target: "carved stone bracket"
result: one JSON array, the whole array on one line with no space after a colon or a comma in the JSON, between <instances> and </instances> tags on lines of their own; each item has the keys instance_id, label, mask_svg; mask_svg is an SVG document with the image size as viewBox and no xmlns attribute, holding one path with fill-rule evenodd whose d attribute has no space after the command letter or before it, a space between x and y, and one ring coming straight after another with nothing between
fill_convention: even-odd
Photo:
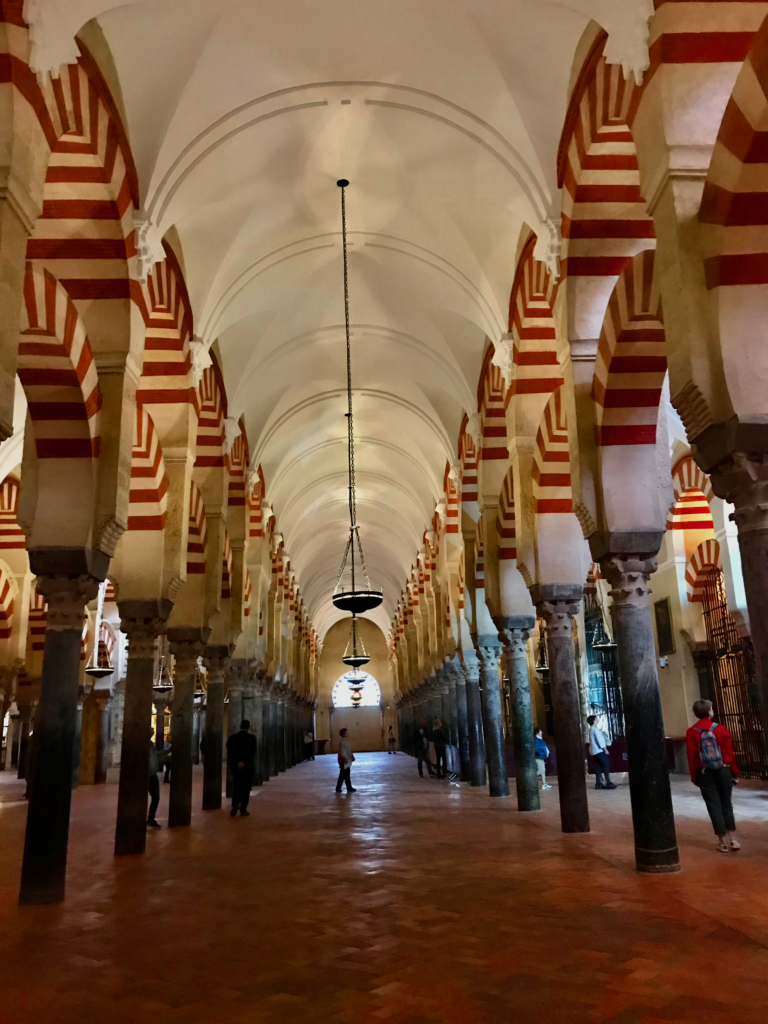
<instances>
[{"instance_id":1,"label":"carved stone bracket","mask_svg":"<svg viewBox=\"0 0 768 1024\"><path fill-rule=\"evenodd\" d=\"M650 592L649 583L650 577L658 566L658 557L642 554L608 555L600 561L601 571L611 586L611 595L616 605L629 605L646 606Z\"/></svg>"}]
</instances>

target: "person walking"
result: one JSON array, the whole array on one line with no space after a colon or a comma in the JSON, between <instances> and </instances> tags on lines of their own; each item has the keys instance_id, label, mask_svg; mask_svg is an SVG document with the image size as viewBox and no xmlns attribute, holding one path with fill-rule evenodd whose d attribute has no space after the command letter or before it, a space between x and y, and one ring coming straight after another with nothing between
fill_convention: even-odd
<instances>
[{"instance_id":1,"label":"person walking","mask_svg":"<svg viewBox=\"0 0 768 1024\"><path fill-rule=\"evenodd\" d=\"M595 789L616 789L615 785L610 778L610 762L607 747L607 740L603 732L596 724L596 715L591 715L586 719L589 726L589 746L590 752L596 761L596 778ZM605 780L601 782L601 776Z\"/></svg>"},{"instance_id":2,"label":"person walking","mask_svg":"<svg viewBox=\"0 0 768 1024\"><path fill-rule=\"evenodd\" d=\"M395 754L395 747L396 739L392 725L390 725L387 732L388 754Z\"/></svg>"},{"instance_id":3,"label":"person walking","mask_svg":"<svg viewBox=\"0 0 768 1024\"><path fill-rule=\"evenodd\" d=\"M172 739L170 735L163 745L162 758L162 765L164 770L163 781L164 784L170 784L170 776L172 765Z\"/></svg>"},{"instance_id":4,"label":"person walking","mask_svg":"<svg viewBox=\"0 0 768 1024\"><path fill-rule=\"evenodd\" d=\"M342 782L346 784L347 793L357 792L351 784L351 764L355 759L348 736L348 732L347 728L342 728L339 733L340 739L340 743L338 755L339 771L339 775L336 787L336 793L341 793L342 787Z\"/></svg>"},{"instance_id":5,"label":"person walking","mask_svg":"<svg viewBox=\"0 0 768 1024\"><path fill-rule=\"evenodd\" d=\"M549 756L549 749L543 738L542 729L538 728L535 731L535 754L537 769L537 775L541 778L542 784L542 789L547 790L553 788L546 781L546 765L545 763Z\"/></svg>"},{"instance_id":6,"label":"person walking","mask_svg":"<svg viewBox=\"0 0 768 1024\"><path fill-rule=\"evenodd\" d=\"M229 816L235 817L239 810L241 816L249 816L248 806L253 779L257 746L256 736L250 732L250 720L241 720L239 731L229 736L226 747L228 764L232 766L232 805Z\"/></svg>"},{"instance_id":7,"label":"person walking","mask_svg":"<svg viewBox=\"0 0 768 1024\"><path fill-rule=\"evenodd\" d=\"M161 828L160 824L156 821L156 815L160 799L160 786L158 778L158 773L160 769L157 748L154 741L150 735L149 744L148 789L150 800L147 825L153 828Z\"/></svg>"},{"instance_id":8,"label":"person walking","mask_svg":"<svg viewBox=\"0 0 768 1024\"><path fill-rule=\"evenodd\" d=\"M698 721L687 730L686 739L689 767L692 781L700 790L708 811L714 831L718 838L718 851L723 852L738 851L742 847L735 834L736 828L732 804L732 788L738 781L739 770L736 762L731 735L725 726L714 722L712 702L703 699L693 702L692 710Z\"/></svg>"},{"instance_id":9,"label":"person walking","mask_svg":"<svg viewBox=\"0 0 768 1024\"><path fill-rule=\"evenodd\" d=\"M433 767L429 755L429 740L426 731L425 723L423 721L418 727L415 738L415 744L416 754L418 761L418 769L420 777L423 777L423 763L425 762L430 776L434 775Z\"/></svg>"},{"instance_id":10,"label":"person walking","mask_svg":"<svg viewBox=\"0 0 768 1024\"><path fill-rule=\"evenodd\" d=\"M435 747L437 778L439 779L447 777L447 770L446 749L448 742L448 737L440 719L436 719L433 726L433 742Z\"/></svg>"}]
</instances>

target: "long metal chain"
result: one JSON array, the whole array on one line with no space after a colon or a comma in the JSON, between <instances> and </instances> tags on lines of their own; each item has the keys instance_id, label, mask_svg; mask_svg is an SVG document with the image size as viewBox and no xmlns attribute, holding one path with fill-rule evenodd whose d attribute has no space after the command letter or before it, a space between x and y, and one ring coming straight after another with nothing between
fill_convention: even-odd
<instances>
[{"instance_id":1,"label":"long metal chain","mask_svg":"<svg viewBox=\"0 0 768 1024\"><path fill-rule=\"evenodd\" d=\"M351 550L351 564L352 590L355 591L355 547L352 539L355 535L367 589L370 590L370 584L364 559L356 518L356 490L354 452L354 434L352 396L351 353L348 276L347 235L346 226L345 186L341 185L341 196L344 287L348 409L347 415L348 423L349 510L350 516L350 537L347 545L334 592L337 590L346 564L347 558Z\"/></svg>"}]
</instances>

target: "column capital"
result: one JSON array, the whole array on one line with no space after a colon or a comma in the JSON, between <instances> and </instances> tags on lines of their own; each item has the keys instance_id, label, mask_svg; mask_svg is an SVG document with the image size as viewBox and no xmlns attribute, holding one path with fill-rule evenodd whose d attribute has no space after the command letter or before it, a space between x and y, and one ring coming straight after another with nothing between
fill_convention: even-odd
<instances>
[{"instance_id":1,"label":"column capital","mask_svg":"<svg viewBox=\"0 0 768 1024\"><path fill-rule=\"evenodd\" d=\"M461 668L466 682L470 682L475 683L479 682L480 668L480 664L474 648L462 651L461 660Z\"/></svg>"},{"instance_id":2,"label":"column capital","mask_svg":"<svg viewBox=\"0 0 768 1024\"><path fill-rule=\"evenodd\" d=\"M649 583L650 577L658 566L658 557L642 554L613 554L603 558L600 562L601 572L611 586L611 597L616 605L625 605L646 606L650 592Z\"/></svg>"},{"instance_id":3,"label":"column capital","mask_svg":"<svg viewBox=\"0 0 768 1024\"><path fill-rule=\"evenodd\" d=\"M86 604L98 595L99 581L87 574L73 576L57 574L37 577L36 588L38 592L45 596L48 604L46 630L55 631L82 630Z\"/></svg>"},{"instance_id":4,"label":"column capital","mask_svg":"<svg viewBox=\"0 0 768 1024\"><path fill-rule=\"evenodd\" d=\"M768 455L760 456L750 453L735 451L711 470L711 481L716 494L732 504L734 508L731 518L736 524L740 533L768 531Z\"/></svg>"},{"instance_id":5,"label":"column capital","mask_svg":"<svg viewBox=\"0 0 768 1024\"><path fill-rule=\"evenodd\" d=\"M188 676L194 673L199 657L203 654L204 645L202 640L172 640L169 646L170 653L175 658L175 669L180 675Z\"/></svg>"},{"instance_id":6,"label":"column capital","mask_svg":"<svg viewBox=\"0 0 768 1024\"><path fill-rule=\"evenodd\" d=\"M476 639L476 650L480 665L481 672L492 672L497 671L499 658L502 648L497 636L481 636Z\"/></svg>"},{"instance_id":7,"label":"column capital","mask_svg":"<svg viewBox=\"0 0 768 1024\"><path fill-rule=\"evenodd\" d=\"M165 620L160 618L142 618L138 619L126 618L121 618L120 630L127 635L129 657L144 659L154 658L155 650L155 643L158 636L164 632Z\"/></svg>"},{"instance_id":8,"label":"column capital","mask_svg":"<svg viewBox=\"0 0 768 1024\"><path fill-rule=\"evenodd\" d=\"M207 653L212 651L215 652L217 648L206 647L204 653L204 664L208 673L208 685L223 685L225 681L225 676L227 667L228 657L215 653Z\"/></svg>"},{"instance_id":9,"label":"column capital","mask_svg":"<svg viewBox=\"0 0 768 1024\"><path fill-rule=\"evenodd\" d=\"M537 584L530 588L531 597L546 625L549 638L571 637L572 617L578 613L582 600L584 587L580 584Z\"/></svg>"}]
</instances>

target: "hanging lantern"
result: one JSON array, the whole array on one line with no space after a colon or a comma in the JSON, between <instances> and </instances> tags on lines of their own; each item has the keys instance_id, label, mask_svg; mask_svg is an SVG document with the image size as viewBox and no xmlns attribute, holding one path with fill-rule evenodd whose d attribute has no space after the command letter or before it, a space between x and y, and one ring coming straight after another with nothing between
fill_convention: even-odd
<instances>
[{"instance_id":1,"label":"hanging lantern","mask_svg":"<svg viewBox=\"0 0 768 1024\"><path fill-rule=\"evenodd\" d=\"M154 690L162 692L166 692L172 688L173 683L168 670L165 654L160 656L157 676L153 685Z\"/></svg>"},{"instance_id":2,"label":"hanging lantern","mask_svg":"<svg viewBox=\"0 0 768 1024\"><path fill-rule=\"evenodd\" d=\"M334 590L332 599L335 606L341 610L351 612L353 616L375 609L383 602L382 591L372 590L365 564L356 515L356 500L354 454L354 440L349 312L348 269L345 202L345 189L349 184L348 179L341 179L336 183L341 189L341 199L344 287L348 409L347 413L348 443L349 506L350 524L349 536ZM351 586L348 590L342 583L348 558L350 559L351 577ZM359 557L360 565L356 576L356 547ZM364 578L364 587L360 586L359 572Z\"/></svg>"},{"instance_id":3,"label":"hanging lantern","mask_svg":"<svg viewBox=\"0 0 768 1024\"><path fill-rule=\"evenodd\" d=\"M362 690L367 677L365 673L353 672L347 676L351 693L350 699L353 706L357 707L361 704L363 697Z\"/></svg>"},{"instance_id":4,"label":"hanging lantern","mask_svg":"<svg viewBox=\"0 0 768 1024\"><path fill-rule=\"evenodd\" d=\"M105 593L108 581L106 580L99 585L96 614L94 626L94 645L90 662L85 669L85 673L95 680L100 679L112 674L114 670L110 657L105 634L103 620L103 609Z\"/></svg>"},{"instance_id":5,"label":"hanging lantern","mask_svg":"<svg viewBox=\"0 0 768 1024\"><path fill-rule=\"evenodd\" d=\"M352 619L352 623L349 640L342 659L343 663L353 668L359 668L365 665L371 660L365 649L362 639L358 634L356 617L353 613Z\"/></svg>"}]
</instances>

